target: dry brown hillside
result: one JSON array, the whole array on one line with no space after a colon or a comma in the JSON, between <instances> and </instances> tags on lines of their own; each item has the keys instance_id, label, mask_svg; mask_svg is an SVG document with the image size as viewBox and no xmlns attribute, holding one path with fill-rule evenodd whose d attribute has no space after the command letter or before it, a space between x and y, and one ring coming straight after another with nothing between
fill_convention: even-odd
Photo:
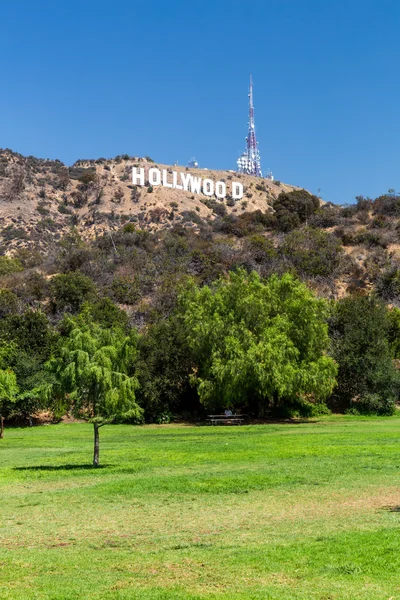
<instances>
[{"instance_id":1,"label":"dry brown hillside","mask_svg":"<svg viewBox=\"0 0 400 600\"><path fill-rule=\"evenodd\" d=\"M254 269L264 276L289 270L308 282L320 295L338 297L357 290L369 291L375 287L386 300L400 304L400 196L391 191L374 200L359 198L355 205L339 206L323 202L300 188L279 182L245 176L229 171L215 171L189 168L192 175L226 183L228 196L223 200L182 190L147 185L143 187L132 184L132 167L148 169L152 167L167 171L188 172L186 168L156 164L148 158L118 156L113 159L79 160L71 168L58 161L26 157L8 150L0 150L0 254L14 255L28 268L51 261L46 273L51 276L59 267L60 240L75 229L88 247L99 247L119 276L139 282L142 270L154 285L154 276L149 276L149 264L156 260L157 277L177 268L172 253L178 235L184 235L186 247L179 250L179 272L195 274L205 282L237 266ZM140 245L131 231L145 233L150 238L133 258L123 258L127 244ZM232 181L240 181L244 187L243 199L235 200L229 195ZM92 266L63 265L64 271L78 268L91 275ZM115 232L106 243L101 241L108 232ZM140 254L143 263L145 253L145 266L134 263ZM107 255L107 242L111 248Z\"/></svg>"},{"instance_id":2,"label":"dry brown hillside","mask_svg":"<svg viewBox=\"0 0 400 600\"><path fill-rule=\"evenodd\" d=\"M190 169L190 173L196 176L229 182L233 178L244 184L244 198L238 201L212 199L203 195L181 190L158 187L151 188L132 185L132 167L157 167L172 172L172 166L151 163L145 158L123 156L113 159L79 160L70 168L59 161L45 160L20 155L5 149L0 154L0 223L3 244L7 247L7 253L16 248L33 246L44 251L50 242L60 239L73 225L77 228L82 238L88 240L109 230L116 230L129 221L137 222L142 229L151 230L170 228L184 219L185 213L195 210L201 218L215 219L218 210L216 203L224 204L228 214L259 210L265 212L281 191L289 191L297 188L286 184L259 179L226 171L213 171L202 169ZM173 170L186 172L187 168L176 166ZM192 221L192 227L196 228L196 223Z\"/></svg>"}]
</instances>

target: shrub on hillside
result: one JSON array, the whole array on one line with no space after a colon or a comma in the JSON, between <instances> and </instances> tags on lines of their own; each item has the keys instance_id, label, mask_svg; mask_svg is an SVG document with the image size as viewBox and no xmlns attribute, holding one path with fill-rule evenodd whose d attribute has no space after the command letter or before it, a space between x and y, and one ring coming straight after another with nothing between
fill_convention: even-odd
<instances>
[{"instance_id":1,"label":"shrub on hillside","mask_svg":"<svg viewBox=\"0 0 400 600\"><path fill-rule=\"evenodd\" d=\"M320 207L320 202L318 198L305 190L294 190L290 192L281 192L273 204L274 209L277 222L277 228L282 231L286 232L296 228L307 221Z\"/></svg>"},{"instance_id":2,"label":"shrub on hillside","mask_svg":"<svg viewBox=\"0 0 400 600\"><path fill-rule=\"evenodd\" d=\"M20 262L17 258L12 258L5 256L0 256L0 276L8 275L19 272L23 270L23 268Z\"/></svg>"},{"instance_id":3,"label":"shrub on hillside","mask_svg":"<svg viewBox=\"0 0 400 600\"><path fill-rule=\"evenodd\" d=\"M311 227L304 227L304 228L294 231L286 236L280 250L284 257L292 263L296 270L300 275L311 276L321 276L325 277L332 276L339 265L341 256L343 252L339 241L336 237L325 232Z\"/></svg>"},{"instance_id":4,"label":"shrub on hillside","mask_svg":"<svg viewBox=\"0 0 400 600\"><path fill-rule=\"evenodd\" d=\"M339 225L340 221L340 217L339 215L340 211L340 207L330 204L325 204L318 209L309 219L308 222L310 226L324 228L330 228Z\"/></svg>"},{"instance_id":5,"label":"shrub on hillside","mask_svg":"<svg viewBox=\"0 0 400 600\"><path fill-rule=\"evenodd\" d=\"M134 304L140 299L141 295L139 287L137 280L126 276L116 276L113 281L111 287L111 293L114 300L122 304Z\"/></svg>"},{"instance_id":6,"label":"shrub on hillside","mask_svg":"<svg viewBox=\"0 0 400 600\"><path fill-rule=\"evenodd\" d=\"M18 299L15 293L8 289L0 289L0 319L7 315L16 313L18 311L19 305Z\"/></svg>"},{"instance_id":7,"label":"shrub on hillside","mask_svg":"<svg viewBox=\"0 0 400 600\"><path fill-rule=\"evenodd\" d=\"M397 266L391 266L383 271L377 280L376 285L376 289L379 296L386 301L393 302L400 302L400 272Z\"/></svg>"},{"instance_id":8,"label":"shrub on hillside","mask_svg":"<svg viewBox=\"0 0 400 600\"><path fill-rule=\"evenodd\" d=\"M54 312L63 311L76 313L80 308L83 302L92 300L96 294L96 286L92 280L78 271L57 275L51 280L50 287L50 291L51 305Z\"/></svg>"},{"instance_id":9,"label":"shrub on hillside","mask_svg":"<svg viewBox=\"0 0 400 600\"><path fill-rule=\"evenodd\" d=\"M373 212L375 215L379 215L400 216L400 196L393 194L385 194L375 199L373 203Z\"/></svg>"}]
</instances>

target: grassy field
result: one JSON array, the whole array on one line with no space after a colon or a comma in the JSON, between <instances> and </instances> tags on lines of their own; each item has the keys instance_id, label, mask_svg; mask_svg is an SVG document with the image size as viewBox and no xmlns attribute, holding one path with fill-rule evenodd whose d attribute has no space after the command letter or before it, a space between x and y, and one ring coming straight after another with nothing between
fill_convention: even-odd
<instances>
[{"instance_id":1,"label":"grassy field","mask_svg":"<svg viewBox=\"0 0 400 600\"><path fill-rule=\"evenodd\" d=\"M400 600L400 418L358 418L349 416L325 418L315 423L234 427L145 426L108 426L101 429L101 469L91 470L92 427L84 424L64 424L28 429L7 429L0 445L0 598L16 600L141 599L146 600L243 599Z\"/></svg>"}]
</instances>

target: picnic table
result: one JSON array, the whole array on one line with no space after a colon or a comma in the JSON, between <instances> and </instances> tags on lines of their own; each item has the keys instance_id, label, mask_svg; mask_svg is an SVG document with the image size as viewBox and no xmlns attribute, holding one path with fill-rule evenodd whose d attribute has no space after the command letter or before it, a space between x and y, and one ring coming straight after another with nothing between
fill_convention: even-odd
<instances>
[{"instance_id":1,"label":"picnic table","mask_svg":"<svg viewBox=\"0 0 400 600\"><path fill-rule=\"evenodd\" d=\"M222 414L218 415L207 415L207 421L206 419L207 424L214 425L241 425L244 421L246 415L231 415Z\"/></svg>"}]
</instances>

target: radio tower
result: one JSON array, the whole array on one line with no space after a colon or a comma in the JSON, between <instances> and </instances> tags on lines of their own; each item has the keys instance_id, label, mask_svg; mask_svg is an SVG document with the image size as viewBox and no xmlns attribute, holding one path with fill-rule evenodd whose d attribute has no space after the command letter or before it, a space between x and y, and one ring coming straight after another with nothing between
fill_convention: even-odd
<instances>
[{"instance_id":1,"label":"radio tower","mask_svg":"<svg viewBox=\"0 0 400 600\"><path fill-rule=\"evenodd\" d=\"M260 162L260 156L258 148L258 143L256 139L254 117L253 94L253 89L252 76L250 76L249 103L249 112L248 135L246 139L246 149L237 161L238 168L238 172L258 177L262 177L262 174Z\"/></svg>"}]
</instances>

